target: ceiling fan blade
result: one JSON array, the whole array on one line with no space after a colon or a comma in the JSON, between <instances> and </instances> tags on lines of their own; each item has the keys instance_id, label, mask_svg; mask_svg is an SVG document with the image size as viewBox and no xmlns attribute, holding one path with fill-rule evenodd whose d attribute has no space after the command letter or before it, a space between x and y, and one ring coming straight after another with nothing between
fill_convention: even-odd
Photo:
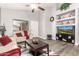
<instances>
[{"instance_id":1,"label":"ceiling fan blade","mask_svg":"<svg viewBox=\"0 0 79 59\"><path fill-rule=\"evenodd\" d=\"M39 6L38 7L39 9L43 11L45 10L45 9Z\"/></svg>"},{"instance_id":2,"label":"ceiling fan blade","mask_svg":"<svg viewBox=\"0 0 79 59\"><path fill-rule=\"evenodd\" d=\"M29 3L28 5L27 3L26 7L30 7Z\"/></svg>"},{"instance_id":3,"label":"ceiling fan blade","mask_svg":"<svg viewBox=\"0 0 79 59\"><path fill-rule=\"evenodd\" d=\"M34 9L32 9L32 13L34 13Z\"/></svg>"}]
</instances>

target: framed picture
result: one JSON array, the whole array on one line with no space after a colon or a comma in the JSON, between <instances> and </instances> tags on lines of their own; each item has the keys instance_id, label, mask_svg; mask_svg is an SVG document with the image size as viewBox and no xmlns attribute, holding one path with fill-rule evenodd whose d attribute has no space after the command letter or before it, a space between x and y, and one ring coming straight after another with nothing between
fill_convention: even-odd
<instances>
[{"instance_id":1,"label":"framed picture","mask_svg":"<svg viewBox=\"0 0 79 59\"><path fill-rule=\"evenodd\" d=\"M51 17L50 18L51 23L53 20L54 22L54 17L53 16Z\"/></svg>"}]
</instances>

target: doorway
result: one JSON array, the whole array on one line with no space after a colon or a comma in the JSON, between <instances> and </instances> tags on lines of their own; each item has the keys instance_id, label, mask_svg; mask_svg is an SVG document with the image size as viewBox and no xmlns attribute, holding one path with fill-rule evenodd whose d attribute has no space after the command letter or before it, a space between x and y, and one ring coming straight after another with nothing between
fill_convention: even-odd
<instances>
[{"instance_id":1,"label":"doorway","mask_svg":"<svg viewBox=\"0 0 79 59\"><path fill-rule=\"evenodd\" d=\"M18 31L29 31L29 22L24 20L14 19L13 20L13 33L16 33Z\"/></svg>"}]
</instances>

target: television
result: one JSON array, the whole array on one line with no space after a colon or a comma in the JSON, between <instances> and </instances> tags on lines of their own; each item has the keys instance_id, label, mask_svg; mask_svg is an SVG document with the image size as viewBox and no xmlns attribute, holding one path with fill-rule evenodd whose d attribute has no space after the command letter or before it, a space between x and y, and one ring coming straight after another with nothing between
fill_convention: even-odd
<instances>
[{"instance_id":1,"label":"television","mask_svg":"<svg viewBox=\"0 0 79 59\"><path fill-rule=\"evenodd\" d=\"M75 34L75 26L57 26L57 33L62 34Z\"/></svg>"}]
</instances>

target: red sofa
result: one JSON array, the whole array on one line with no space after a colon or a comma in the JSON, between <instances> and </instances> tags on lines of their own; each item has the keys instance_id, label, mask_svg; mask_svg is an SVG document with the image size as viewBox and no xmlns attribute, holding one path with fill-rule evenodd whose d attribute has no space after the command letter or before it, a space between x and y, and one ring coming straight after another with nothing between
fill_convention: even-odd
<instances>
[{"instance_id":1,"label":"red sofa","mask_svg":"<svg viewBox=\"0 0 79 59\"><path fill-rule=\"evenodd\" d=\"M21 51L19 47L17 45L15 38L11 37L13 38L10 38L11 40L12 41L5 45L0 45L0 56L20 56L21 55ZM7 42L6 38L5 39ZM0 43L1 43L1 42L0 41Z\"/></svg>"},{"instance_id":2,"label":"red sofa","mask_svg":"<svg viewBox=\"0 0 79 59\"><path fill-rule=\"evenodd\" d=\"M17 49L13 49L9 51L2 53L0 53L0 56L20 56L21 54L21 52L19 48L15 48Z\"/></svg>"}]
</instances>

